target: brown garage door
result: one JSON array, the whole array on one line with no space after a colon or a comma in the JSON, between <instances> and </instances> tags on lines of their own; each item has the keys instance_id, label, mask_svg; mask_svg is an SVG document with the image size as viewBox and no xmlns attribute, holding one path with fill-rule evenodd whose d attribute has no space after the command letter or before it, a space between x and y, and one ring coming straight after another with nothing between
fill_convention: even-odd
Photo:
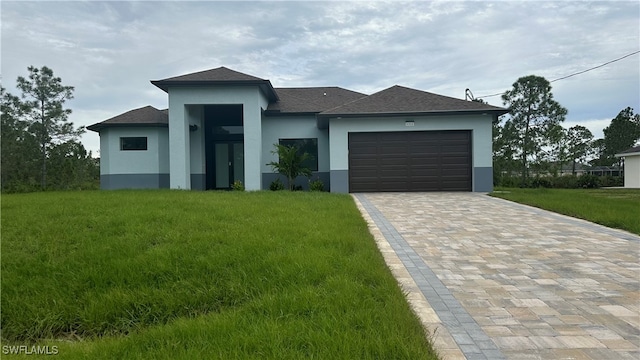
<instances>
[{"instance_id":1,"label":"brown garage door","mask_svg":"<svg viewBox=\"0 0 640 360\"><path fill-rule=\"evenodd\" d=\"M393 132L349 133L349 192L412 191L471 191L471 131L422 131L420 132Z\"/></svg>"}]
</instances>

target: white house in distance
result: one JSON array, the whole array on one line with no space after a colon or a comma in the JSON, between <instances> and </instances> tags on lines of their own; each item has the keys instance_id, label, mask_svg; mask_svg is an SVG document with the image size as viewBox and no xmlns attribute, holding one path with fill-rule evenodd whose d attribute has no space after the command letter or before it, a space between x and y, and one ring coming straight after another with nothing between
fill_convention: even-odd
<instances>
[{"instance_id":1,"label":"white house in distance","mask_svg":"<svg viewBox=\"0 0 640 360\"><path fill-rule=\"evenodd\" d=\"M272 152L276 143L299 146L314 157L308 165L313 171L312 179L320 178L331 192L422 191L468 191L487 192L492 190L492 120L509 111L499 107L434 94L397 85L370 95L336 87L273 88L270 81L222 67L150 82L168 94L169 109L161 110L148 106L133 110L87 127L100 134L101 189L137 188L210 189L229 189L235 180L242 181L247 190L268 189L272 181L279 177L267 164L278 159ZM306 185L306 179L298 178L300 185Z\"/></svg>"},{"instance_id":2,"label":"white house in distance","mask_svg":"<svg viewBox=\"0 0 640 360\"><path fill-rule=\"evenodd\" d=\"M636 146L631 148L620 153L615 155L615 157L620 157L624 158L624 188L640 188L640 145Z\"/></svg>"}]
</instances>

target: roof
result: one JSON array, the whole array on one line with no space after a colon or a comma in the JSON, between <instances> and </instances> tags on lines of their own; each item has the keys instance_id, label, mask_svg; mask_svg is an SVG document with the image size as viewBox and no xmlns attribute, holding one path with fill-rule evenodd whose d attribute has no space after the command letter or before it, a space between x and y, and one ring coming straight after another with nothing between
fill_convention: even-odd
<instances>
[{"instance_id":1,"label":"roof","mask_svg":"<svg viewBox=\"0 0 640 360\"><path fill-rule=\"evenodd\" d=\"M615 157L620 157L635 156L640 155L640 145L636 145L636 146L621 152L617 154L615 154Z\"/></svg>"},{"instance_id":2,"label":"roof","mask_svg":"<svg viewBox=\"0 0 640 360\"><path fill-rule=\"evenodd\" d=\"M278 101L269 105L266 111L267 115L290 113L318 113L364 97L367 95L361 93L338 87L310 87L308 88L276 88L275 90L279 97Z\"/></svg>"},{"instance_id":3,"label":"roof","mask_svg":"<svg viewBox=\"0 0 640 360\"><path fill-rule=\"evenodd\" d=\"M168 126L168 109L159 110L151 106L146 106L132 110L95 124L88 126L87 129L98 132L103 128L109 126Z\"/></svg>"},{"instance_id":4,"label":"roof","mask_svg":"<svg viewBox=\"0 0 640 360\"><path fill-rule=\"evenodd\" d=\"M182 86L197 86L220 85L258 85L270 101L277 101L278 97L269 80L263 79L223 67L219 67L212 69L206 70L159 80L152 80L151 83L167 93L169 87Z\"/></svg>"},{"instance_id":5,"label":"roof","mask_svg":"<svg viewBox=\"0 0 640 360\"><path fill-rule=\"evenodd\" d=\"M400 115L424 113L439 113L484 112L499 115L507 113L508 109L501 108L478 102L473 102L440 95L396 85L381 91L320 113L320 116L332 117L339 116L393 115Z\"/></svg>"}]
</instances>

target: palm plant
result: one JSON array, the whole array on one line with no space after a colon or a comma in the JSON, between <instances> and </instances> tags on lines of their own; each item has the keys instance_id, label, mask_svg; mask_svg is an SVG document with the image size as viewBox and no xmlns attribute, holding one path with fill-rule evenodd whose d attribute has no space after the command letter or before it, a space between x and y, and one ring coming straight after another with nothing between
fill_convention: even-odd
<instances>
[{"instance_id":1,"label":"palm plant","mask_svg":"<svg viewBox=\"0 0 640 360\"><path fill-rule=\"evenodd\" d=\"M278 144L274 144L275 149L270 152L278 156L278 162L273 161L266 164L272 167L272 169L287 178L289 190L293 191L295 188L295 180L298 176L303 175L307 177L311 176L311 170L303 164L312 156L306 152L300 154L298 147Z\"/></svg>"}]
</instances>

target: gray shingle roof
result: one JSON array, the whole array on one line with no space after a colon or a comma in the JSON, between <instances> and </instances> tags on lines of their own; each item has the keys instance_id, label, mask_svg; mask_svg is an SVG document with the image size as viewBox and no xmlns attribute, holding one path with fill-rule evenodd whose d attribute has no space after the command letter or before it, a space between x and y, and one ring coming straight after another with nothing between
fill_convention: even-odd
<instances>
[{"instance_id":1,"label":"gray shingle roof","mask_svg":"<svg viewBox=\"0 0 640 360\"><path fill-rule=\"evenodd\" d=\"M168 126L168 109L159 110L151 106L146 106L141 108L135 109L116 116L101 122L88 126L87 129L98 132L103 128L107 126Z\"/></svg>"},{"instance_id":2,"label":"gray shingle roof","mask_svg":"<svg viewBox=\"0 0 640 360\"><path fill-rule=\"evenodd\" d=\"M381 114L426 113L465 112L485 112L494 113L499 115L509 112L506 109L476 102L468 101L435 94L423 91L396 85L389 88L360 99L345 104L322 112L321 116Z\"/></svg>"},{"instance_id":3,"label":"gray shingle roof","mask_svg":"<svg viewBox=\"0 0 640 360\"><path fill-rule=\"evenodd\" d=\"M272 103L267 107L267 115L286 113L316 113L339 106L344 104L366 96L365 94L338 87L311 87L307 88L276 88L275 90L279 98L278 102Z\"/></svg>"},{"instance_id":4,"label":"gray shingle roof","mask_svg":"<svg viewBox=\"0 0 640 360\"><path fill-rule=\"evenodd\" d=\"M266 81L260 78L223 67L219 67L217 68L211 69L173 77L172 77L156 81L169 82L196 81Z\"/></svg>"},{"instance_id":5,"label":"gray shingle roof","mask_svg":"<svg viewBox=\"0 0 640 360\"><path fill-rule=\"evenodd\" d=\"M164 79L160 80L152 80L151 83L166 92L170 86L192 86L215 85L258 85L267 97L272 101L277 101L277 95L272 86L269 80L263 79L223 67L202 71L192 73Z\"/></svg>"},{"instance_id":6,"label":"gray shingle roof","mask_svg":"<svg viewBox=\"0 0 640 360\"><path fill-rule=\"evenodd\" d=\"M617 157L623 157L627 155L633 154L640 153L640 145L638 145L621 152L617 154L614 155Z\"/></svg>"}]
</instances>

